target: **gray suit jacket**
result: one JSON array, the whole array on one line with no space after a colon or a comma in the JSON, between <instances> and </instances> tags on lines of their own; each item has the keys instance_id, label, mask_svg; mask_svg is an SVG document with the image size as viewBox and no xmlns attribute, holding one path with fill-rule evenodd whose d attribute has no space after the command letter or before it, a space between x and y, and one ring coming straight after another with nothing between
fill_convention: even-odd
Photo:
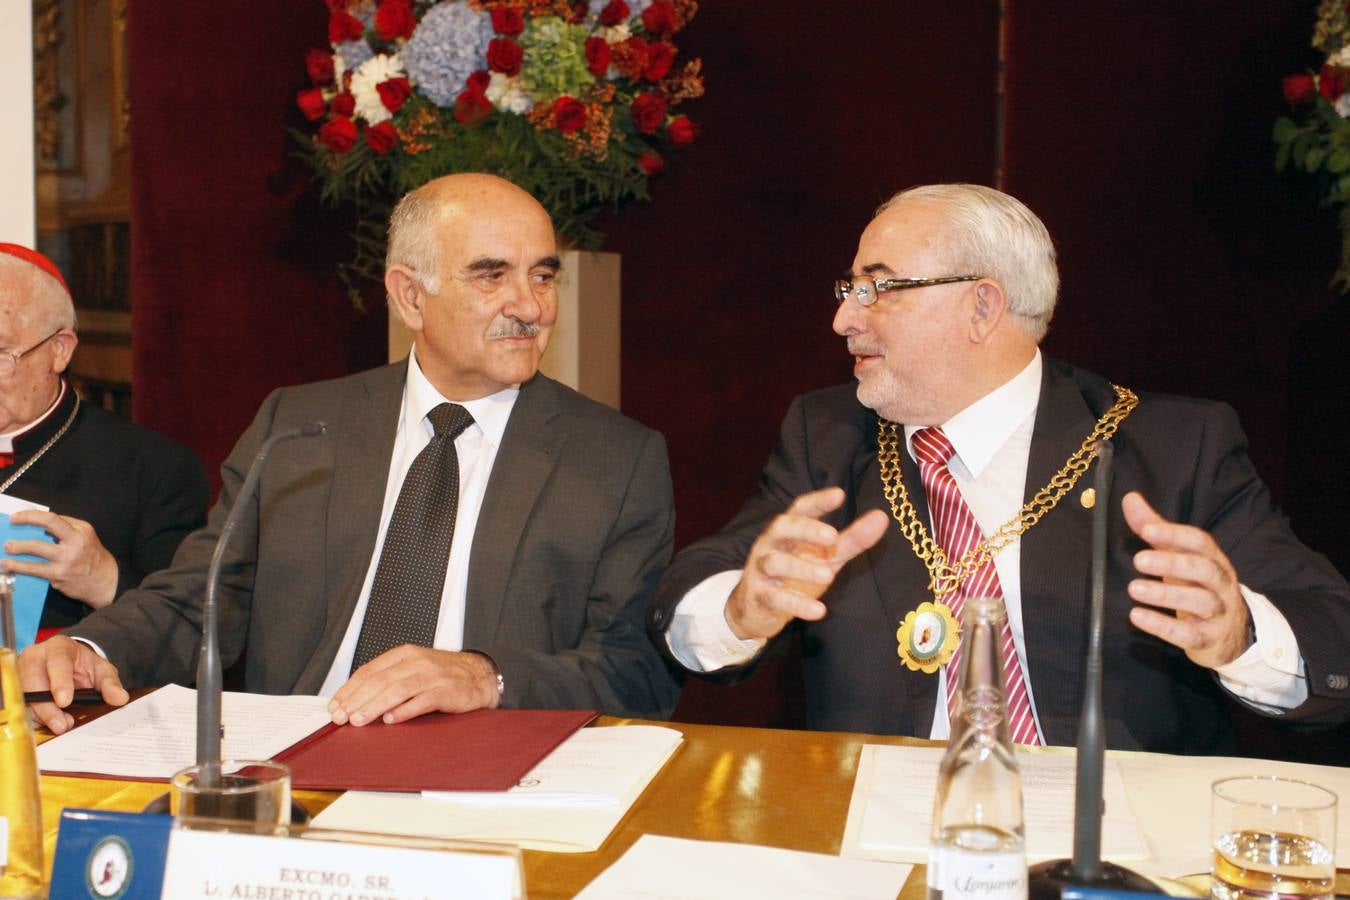
<instances>
[{"instance_id":1,"label":"gray suit jacket","mask_svg":"<svg viewBox=\"0 0 1350 900\"><path fill-rule=\"evenodd\" d=\"M507 707L599 708L612 715L664 718L672 711L679 689L645 635L642 616L647 597L671 554L674 512L666 449L661 436L541 375L522 386L495 461L473 538L463 647L489 653L504 674ZM206 570L217 538L259 446L269 435L316 420L327 423L326 435L283 442L274 448L258 488L259 501L232 536L220 592L223 661L230 666L247 646L246 688L261 693L317 693L350 621L374 549L405 380L406 362L332 381L276 390L267 400L222 467L223 488L206 526L185 539L172 564L68 632L103 646L129 686L193 681Z\"/></svg>"}]
</instances>

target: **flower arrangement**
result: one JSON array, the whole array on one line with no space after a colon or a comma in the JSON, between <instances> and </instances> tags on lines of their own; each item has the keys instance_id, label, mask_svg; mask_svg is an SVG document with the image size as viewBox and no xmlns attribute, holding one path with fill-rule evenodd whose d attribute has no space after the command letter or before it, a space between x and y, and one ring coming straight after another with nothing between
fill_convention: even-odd
<instances>
[{"instance_id":1,"label":"flower arrangement","mask_svg":"<svg viewBox=\"0 0 1350 900\"><path fill-rule=\"evenodd\" d=\"M1275 123L1273 137L1277 146L1275 166L1281 173L1290 166L1320 179L1322 203L1338 209L1342 241L1341 261L1331 282L1343 291L1350 290L1350 120L1350 16L1350 5L1344 0L1321 0L1312 45L1327 56L1319 71L1287 75L1283 80L1283 93L1291 108L1291 115L1280 117Z\"/></svg>"},{"instance_id":2,"label":"flower arrangement","mask_svg":"<svg viewBox=\"0 0 1350 900\"><path fill-rule=\"evenodd\" d=\"M311 86L298 92L295 103L316 131L296 131L326 203L354 207L357 216L356 255L342 273L355 301L360 299L354 276L378 279L382 270L385 222L392 202L403 193L445 173L482 170L503 176L532 192L549 211L561 238L584 248L598 248L602 236L587 224L600 211L628 201L648 199L648 180L663 173L672 155L698 138L698 125L674 107L703 93L700 59L679 62L674 36L695 16L696 0L329 0L328 49L310 50L305 61Z\"/></svg>"}]
</instances>

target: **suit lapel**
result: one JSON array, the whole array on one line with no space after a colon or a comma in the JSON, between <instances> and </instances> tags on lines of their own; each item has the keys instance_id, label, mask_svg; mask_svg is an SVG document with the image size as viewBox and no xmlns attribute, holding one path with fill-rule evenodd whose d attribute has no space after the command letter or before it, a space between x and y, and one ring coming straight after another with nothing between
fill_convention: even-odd
<instances>
[{"instance_id":1,"label":"suit lapel","mask_svg":"<svg viewBox=\"0 0 1350 900\"><path fill-rule=\"evenodd\" d=\"M492 468L475 531L469 566L464 632L464 647L485 646L493 641L501 618L509 576L524 529L559 456L566 432L550 421L560 414L559 387L547 378L539 374L523 386L513 408Z\"/></svg>"},{"instance_id":2,"label":"suit lapel","mask_svg":"<svg viewBox=\"0 0 1350 900\"><path fill-rule=\"evenodd\" d=\"M1091 468L1073 489L1021 539L1020 575L1023 624L1032 694L1048 744L1072 744L1081 697L1082 651L1086 644L1088 571L1090 560L1090 512L1082 506L1081 495L1092 479ZM1096 420L1075 383L1047 359L1028 461L1025 496L1028 500L1050 481L1091 432Z\"/></svg>"},{"instance_id":3,"label":"suit lapel","mask_svg":"<svg viewBox=\"0 0 1350 900\"><path fill-rule=\"evenodd\" d=\"M882 540L869 551L867 557L873 574L875 587L892 629L886 640L895 641L894 631L906 615L921 603L933 599L927 589L928 573L899 529L883 491L874 431L868 445L869 452L858 485L859 513L879 507L891 518L891 525ZM895 666L908 702L903 707L913 717L909 723L896 722L897 731L926 737L929 733L936 703L937 676L911 671L900 662L893 648L888 660ZM918 470L905 448L904 433L900 427L897 446L905 485L920 520L927 524L929 513Z\"/></svg>"},{"instance_id":4,"label":"suit lapel","mask_svg":"<svg viewBox=\"0 0 1350 900\"><path fill-rule=\"evenodd\" d=\"M302 681L317 679L312 689L317 690L330 667L353 614L374 550L401 409L407 363L378 370L372 378L354 384L345 404L346 413L340 426L332 430L335 442L333 485L327 511L325 554L325 584L327 588L327 622L322 641Z\"/></svg>"}]
</instances>

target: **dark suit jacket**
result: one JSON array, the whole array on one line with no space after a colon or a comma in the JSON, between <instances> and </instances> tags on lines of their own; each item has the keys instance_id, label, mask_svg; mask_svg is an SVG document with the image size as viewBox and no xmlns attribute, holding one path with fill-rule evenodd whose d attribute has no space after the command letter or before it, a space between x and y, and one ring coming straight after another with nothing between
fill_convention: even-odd
<instances>
[{"instance_id":1,"label":"dark suit jacket","mask_svg":"<svg viewBox=\"0 0 1350 900\"><path fill-rule=\"evenodd\" d=\"M1182 652L1131 627L1125 585L1134 574L1131 556L1144 546L1124 524L1119 498L1139 489L1164 517L1206 528L1229 554L1244 585L1269 597L1292 624L1308 667L1310 699L1286 717L1332 721L1349 713L1350 589L1324 558L1298 543L1249 462L1235 413L1223 404L1146 394L1115 436L1115 474L1111 500L1103 692L1110 746L1173 752L1218 752L1231 742L1226 695L1210 672L1191 664ZM879 544L844 567L824 598L830 613L819 623L796 622L777 642L800 641L810 726L823 729L928 736L935 706L937 677L908 671L896 657L896 627L906 613L928 598L926 571L896 527ZM852 384L800 396L789 409L780 440L762 475L760 489L723 531L679 553L658 589L649 618L653 629L663 632L679 599L698 582L717 571L740 568L756 536L796 495L833 484L845 487L849 500L829 521L839 528L869 508L890 511L882 493L876 450L876 414L858 404ZM1028 675L1044 734L1050 744L1074 743L1086 636L1091 514L1078 500L1092 473L1022 538L1021 573ZM1115 396L1105 379L1046 359L1025 487L1029 499L1080 445ZM928 514L917 467L902 449L905 483L924 521Z\"/></svg>"},{"instance_id":2,"label":"dark suit jacket","mask_svg":"<svg viewBox=\"0 0 1350 900\"><path fill-rule=\"evenodd\" d=\"M665 443L657 434L541 375L522 386L498 451L475 530L465 612L464 647L490 654L504 675L507 707L599 708L611 714L663 718L673 709L678 687L645 635L644 604L672 550L673 506ZM206 527L186 538L171 566L69 632L100 644L131 685L193 681L205 574L215 542L259 445L271 434L317 420L327 423L326 435L285 441L274 448L258 488L260 502L233 535L221 592L222 659L229 666L247 645L246 689L266 693L318 692L349 624L374 548L405 381L405 363L327 382L278 390L269 397L222 467L223 489Z\"/></svg>"},{"instance_id":3,"label":"dark suit jacket","mask_svg":"<svg viewBox=\"0 0 1350 900\"><path fill-rule=\"evenodd\" d=\"M137 585L146 574L168 565L182 538L203 524L210 493L204 467L194 452L165 437L88 403L82 403L69 430L6 490L13 496L48 506L54 512L88 521L118 567L117 595ZM67 421L77 399L73 390L68 390L57 409L39 425L15 439L13 467L0 470L0 482L27 462ZM52 588L48 590L40 627L65 627L91 613L91 607Z\"/></svg>"}]
</instances>

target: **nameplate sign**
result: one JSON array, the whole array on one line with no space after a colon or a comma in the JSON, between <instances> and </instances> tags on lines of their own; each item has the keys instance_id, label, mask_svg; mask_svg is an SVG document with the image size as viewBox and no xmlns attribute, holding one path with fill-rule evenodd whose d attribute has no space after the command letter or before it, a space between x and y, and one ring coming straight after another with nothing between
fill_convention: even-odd
<instances>
[{"instance_id":1,"label":"nameplate sign","mask_svg":"<svg viewBox=\"0 0 1350 900\"><path fill-rule=\"evenodd\" d=\"M509 847L452 849L398 846L396 836L352 834L360 843L349 842L336 832L294 828L287 837L173 826L172 817L71 811L62 814L50 900L77 898L171 900L430 900L445 896L446 885L454 885L457 896L512 900L525 896L520 851ZM137 827L135 820L159 820L155 827L163 832L163 850L158 858L128 837ZM81 821L68 821L69 812L88 813ZM61 850L67 843L70 849L64 858Z\"/></svg>"}]
</instances>

